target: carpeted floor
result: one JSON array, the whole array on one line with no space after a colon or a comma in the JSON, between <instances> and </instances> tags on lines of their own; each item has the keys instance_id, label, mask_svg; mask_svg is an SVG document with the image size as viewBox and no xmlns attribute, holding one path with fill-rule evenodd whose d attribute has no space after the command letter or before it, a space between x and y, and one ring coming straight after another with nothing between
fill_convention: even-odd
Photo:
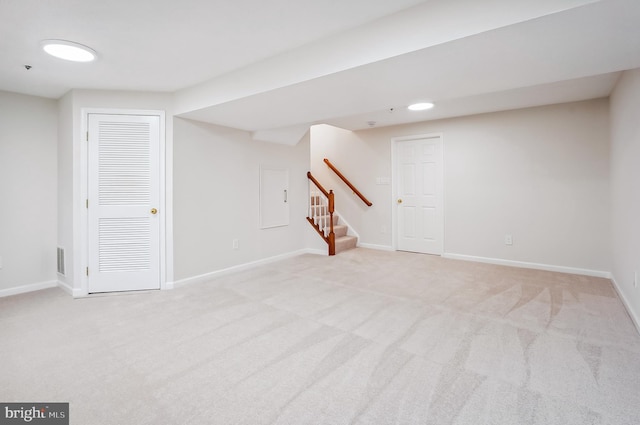
<instances>
[{"instance_id":1,"label":"carpeted floor","mask_svg":"<svg viewBox=\"0 0 640 425\"><path fill-rule=\"evenodd\" d=\"M448 424L499 425L640 424L640 339L609 280L449 260L417 254L356 249L331 257L307 255L170 291L102 296L75 300L57 288L0 299L0 401L69 401L72 425L111 424L315 424Z\"/></svg>"}]
</instances>

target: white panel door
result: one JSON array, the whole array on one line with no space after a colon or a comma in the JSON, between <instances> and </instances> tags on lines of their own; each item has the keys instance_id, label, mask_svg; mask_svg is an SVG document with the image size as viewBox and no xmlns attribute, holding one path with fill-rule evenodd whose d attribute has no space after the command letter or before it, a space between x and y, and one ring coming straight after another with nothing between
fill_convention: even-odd
<instances>
[{"instance_id":1,"label":"white panel door","mask_svg":"<svg viewBox=\"0 0 640 425\"><path fill-rule=\"evenodd\" d=\"M160 289L160 229L159 225L160 175L160 116L88 114L88 264L88 293L156 289Z\"/></svg>"},{"instance_id":2,"label":"white panel door","mask_svg":"<svg viewBox=\"0 0 640 425\"><path fill-rule=\"evenodd\" d=\"M395 146L396 158L395 168L396 172L396 238L398 250L441 255L443 251L443 230L444 226L443 213L442 149L442 142L440 137L425 138L397 141Z\"/></svg>"}]
</instances>

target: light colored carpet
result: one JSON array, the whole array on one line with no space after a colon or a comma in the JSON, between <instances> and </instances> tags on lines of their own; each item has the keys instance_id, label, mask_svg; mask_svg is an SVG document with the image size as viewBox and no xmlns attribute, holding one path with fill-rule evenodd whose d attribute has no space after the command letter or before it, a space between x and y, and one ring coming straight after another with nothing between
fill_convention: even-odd
<instances>
[{"instance_id":1,"label":"light colored carpet","mask_svg":"<svg viewBox=\"0 0 640 425\"><path fill-rule=\"evenodd\" d=\"M416 254L355 249L334 257L307 255L170 291L106 296L74 300L57 288L0 299L0 401L69 401L72 425L109 424L450 424L497 425L640 424L640 339L609 280L449 260Z\"/></svg>"}]
</instances>

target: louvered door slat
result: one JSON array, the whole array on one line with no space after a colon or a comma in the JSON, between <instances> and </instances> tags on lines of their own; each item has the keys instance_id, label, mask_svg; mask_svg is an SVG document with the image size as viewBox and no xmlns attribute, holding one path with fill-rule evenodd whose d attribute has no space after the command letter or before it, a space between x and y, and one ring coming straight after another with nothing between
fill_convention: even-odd
<instances>
[{"instance_id":1,"label":"louvered door slat","mask_svg":"<svg viewBox=\"0 0 640 425\"><path fill-rule=\"evenodd\" d=\"M99 205L149 205L151 185L150 178L150 123L122 122L118 123L108 122L101 122L98 127L99 135Z\"/></svg>"},{"instance_id":2,"label":"louvered door slat","mask_svg":"<svg viewBox=\"0 0 640 425\"><path fill-rule=\"evenodd\" d=\"M131 219L123 218L121 219L100 219L99 224L99 271L104 272L148 270L150 266L151 239L150 234L150 218Z\"/></svg>"}]
</instances>

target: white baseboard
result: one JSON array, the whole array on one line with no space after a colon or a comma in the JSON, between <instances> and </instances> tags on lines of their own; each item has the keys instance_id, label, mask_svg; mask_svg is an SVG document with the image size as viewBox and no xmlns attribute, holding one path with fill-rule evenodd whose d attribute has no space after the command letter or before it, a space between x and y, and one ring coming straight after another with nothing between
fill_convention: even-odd
<instances>
[{"instance_id":1,"label":"white baseboard","mask_svg":"<svg viewBox=\"0 0 640 425\"><path fill-rule=\"evenodd\" d=\"M55 280L50 280L52 281L48 281L30 284L0 290L0 297L5 297L25 293L56 287L59 283Z\"/></svg>"},{"instance_id":2,"label":"white baseboard","mask_svg":"<svg viewBox=\"0 0 640 425\"><path fill-rule=\"evenodd\" d=\"M319 249L308 248L296 252L300 253L297 255L308 254L312 254L317 255L328 256L328 252L327 249Z\"/></svg>"},{"instance_id":3,"label":"white baseboard","mask_svg":"<svg viewBox=\"0 0 640 425\"><path fill-rule=\"evenodd\" d=\"M313 249L304 249L300 250L275 256L247 263L245 263L219 270L192 277L172 282L167 282L167 288L175 288L191 284L205 282L217 277L237 272L251 269L260 266L290 258L305 254L313 254L326 255L325 251Z\"/></svg>"},{"instance_id":4,"label":"white baseboard","mask_svg":"<svg viewBox=\"0 0 640 425\"><path fill-rule=\"evenodd\" d=\"M449 253L444 253L441 257L452 259L485 263L508 266L515 267L534 269L557 272L583 275L611 279L611 273L607 271L602 271L578 268L560 266L536 263L509 260L483 257L473 256L461 254Z\"/></svg>"},{"instance_id":5,"label":"white baseboard","mask_svg":"<svg viewBox=\"0 0 640 425\"><path fill-rule=\"evenodd\" d=\"M394 249L392 246L382 245L363 243L358 243L358 247L370 249L385 251L394 251Z\"/></svg>"},{"instance_id":6,"label":"white baseboard","mask_svg":"<svg viewBox=\"0 0 640 425\"><path fill-rule=\"evenodd\" d=\"M84 296L88 295L79 288L72 288L71 286L64 282L61 281L57 281L57 286L62 289L62 290L75 298L86 297Z\"/></svg>"},{"instance_id":7,"label":"white baseboard","mask_svg":"<svg viewBox=\"0 0 640 425\"><path fill-rule=\"evenodd\" d=\"M58 282L57 280L57 286L63 290L63 291L72 296L74 295L74 289L66 283L59 280Z\"/></svg>"},{"instance_id":8,"label":"white baseboard","mask_svg":"<svg viewBox=\"0 0 640 425\"><path fill-rule=\"evenodd\" d=\"M640 334L640 318L636 313L631 306L631 304L625 295L620 286L613 275L612 275L611 279L613 286L626 309L632 321L635 326L638 333Z\"/></svg>"}]
</instances>

